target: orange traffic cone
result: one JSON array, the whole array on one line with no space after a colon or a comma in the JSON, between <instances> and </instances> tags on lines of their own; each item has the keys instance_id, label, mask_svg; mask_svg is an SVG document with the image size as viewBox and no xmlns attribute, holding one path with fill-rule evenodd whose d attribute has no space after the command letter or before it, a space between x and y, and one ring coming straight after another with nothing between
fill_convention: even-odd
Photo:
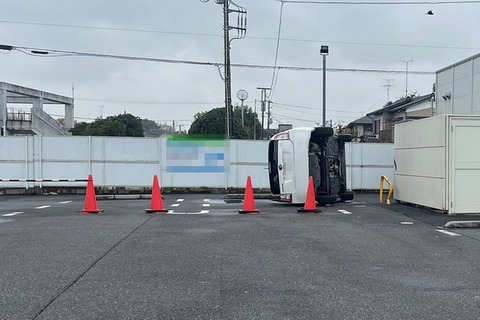
<instances>
[{"instance_id":1,"label":"orange traffic cone","mask_svg":"<svg viewBox=\"0 0 480 320\"><path fill-rule=\"evenodd\" d=\"M84 207L82 210L78 211L82 214L96 213L99 214L103 213L103 210L99 210L97 204L94 185L93 180L93 178L91 174L89 174L88 179L86 191L86 195L85 200Z\"/></svg>"},{"instance_id":2,"label":"orange traffic cone","mask_svg":"<svg viewBox=\"0 0 480 320\"><path fill-rule=\"evenodd\" d=\"M166 213L169 211L164 208L160 189L157 175L154 175L153 182L152 191L152 195L150 209L145 209L146 214L147 213Z\"/></svg>"},{"instance_id":3,"label":"orange traffic cone","mask_svg":"<svg viewBox=\"0 0 480 320\"><path fill-rule=\"evenodd\" d=\"M247 179L246 187L244 197L243 209L239 210L240 215L241 214L258 214L261 212L255 208L254 197L252 185L250 176L248 176Z\"/></svg>"},{"instance_id":4,"label":"orange traffic cone","mask_svg":"<svg viewBox=\"0 0 480 320\"><path fill-rule=\"evenodd\" d=\"M305 202L304 207L303 209L298 209L297 211L301 213L317 213L321 212L321 210L316 208L315 192L314 189L313 179L310 175L308 186L306 198Z\"/></svg>"}]
</instances>

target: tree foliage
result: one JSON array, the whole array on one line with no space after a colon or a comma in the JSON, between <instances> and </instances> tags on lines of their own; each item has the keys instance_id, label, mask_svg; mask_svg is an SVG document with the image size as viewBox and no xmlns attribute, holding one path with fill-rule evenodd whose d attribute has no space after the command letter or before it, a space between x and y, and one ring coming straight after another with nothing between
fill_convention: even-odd
<instances>
[{"instance_id":1,"label":"tree foliage","mask_svg":"<svg viewBox=\"0 0 480 320\"><path fill-rule=\"evenodd\" d=\"M173 127L165 123L158 123L152 120L146 119L142 119L142 124L143 128L144 136L149 137L159 137L165 134L169 133L173 133Z\"/></svg>"},{"instance_id":2,"label":"tree foliage","mask_svg":"<svg viewBox=\"0 0 480 320\"><path fill-rule=\"evenodd\" d=\"M126 136L143 137L144 135L142 124L142 120L140 118L128 113L124 113L117 116L110 116L106 118L97 118L94 122L88 123L84 122L76 123L73 129L70 130L73 135L94 136Z\"/></svg>"},{"instance_id":3,"label":"tree foliage","mask_svg":"<svg viewBox=\"0 0 480 320\"><path fill-rule=\"evenodd\" d=\"M224 106L219 108L215 108L209 111L201 112L197 113L194 118L195 119L190 128L187 134L198 134L225 135L226 131L226 114ZM235 106L233 114L233 133L232 138L237 139L254 139L254 127L255 129L257 139L261 134L261 125L255 113L247 106L244 107L244 126L242 126L241 115L241 106Z\"/></svg>"}]
</instances>

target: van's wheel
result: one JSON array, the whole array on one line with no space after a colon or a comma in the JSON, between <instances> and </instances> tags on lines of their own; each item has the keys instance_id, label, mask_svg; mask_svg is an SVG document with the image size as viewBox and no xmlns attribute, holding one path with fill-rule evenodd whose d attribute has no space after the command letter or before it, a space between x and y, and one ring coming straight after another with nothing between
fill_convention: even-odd
<instances>
[{"instance_id":1,"label":"van's wheel","mask_svg":"<svg viewBox=\"0 0 480 320\"><path fill-rule=\"evenodd\" d=\"M341 201L349 201L354 199L354 193L350 191L345 192L340 194Z\"/></svg>"},{"instance_id":2,"label":"van's wheel","mask_svg":"<svg viewBox=\"0 0 480 320\"><path fill-rule=\"evenodd\" d=\"M333 135L334 133L333 128L329 127L316 127L314 130L313 134L316 136L321 137L329 137Z\"/></svg>"},{"instance_id":3,"label":"van's wheel","mask_svg":"<svg viewBox=\"0 0 480 320\"><path fill-rule=\"evenodd\" d=\"M337 136L337 140L339 141L346 142L351 142L353 138L352 135L348 134L340 134Z\"/></svg>"},{"instance_id":4,"label":"van's wheel","mask_svg":"<svg viewBox=\"0 0 480 320\"><path fill-rule=\"evenodd\" d=\"M335 204L337 201L337 196L333 195L317 195L317 199L316 199L319 205L324 205Z\"/></svg>"}]
</instances>

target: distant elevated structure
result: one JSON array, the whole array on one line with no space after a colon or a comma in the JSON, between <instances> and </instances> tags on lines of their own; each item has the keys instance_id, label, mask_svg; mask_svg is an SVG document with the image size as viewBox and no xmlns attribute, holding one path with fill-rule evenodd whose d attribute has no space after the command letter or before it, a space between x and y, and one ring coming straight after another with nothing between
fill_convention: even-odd
<instances>
[{"instance_id":1,"label":"distant elevated structure","mask_svg":"<svg viewBox=\"0 0 480 320\"><path fill-rule=\"evenodd\" d=\"M72 98L30 88L20 86L9 83L0 82L0 136L27 135L70 135L69 130L74 126L74 102ZM65 121L63 126L42 109L45 104L53 104L64 105L65 113ZM32 105L30 112L25 112L12 109L7 107L8 104Z\"/></svg>"}]
</instances>

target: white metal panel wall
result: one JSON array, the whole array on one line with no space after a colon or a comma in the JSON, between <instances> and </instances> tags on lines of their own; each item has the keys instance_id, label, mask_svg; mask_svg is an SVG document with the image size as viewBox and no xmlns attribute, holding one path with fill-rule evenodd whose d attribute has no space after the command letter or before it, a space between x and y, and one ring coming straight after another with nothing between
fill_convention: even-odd
<instances>
[{"instance_id":1,"label":"white metal panel wall","mask_svg":"<svg viewBox=\"0 0 480 320\"><path fill-rule=\"evenodd\" d=\"M252 176L252 184L254 188L258 187L269 188L268 171L268 145L269 141L263 140L254 141L248 140L231 140L230 155L230 177L229 186L245 186L247 176Z\"/></svg>"},{"instance_id":2,"label":"white metal panel wall","mask_svg":"<svg viewBox=\"0 0 480 320\"><path fill-rule=\"evenodd\" d=\"M463 115L480 114L480 57L474 57L438 72L436 78L436 115L446 114ZM447 96L451 96L448 98L443 98Z\"/></svg>"},{"instance_id":3,"label":"white metal panel wall","mask_svg":"<svg viewBox=\"0 0 480 320\"><path fill-rule=\"evenodd\" d=\"M436 106L436 115L451 114L452 112L452 100L442 98L448 95L452 96L453 92L453 75L454 69L450 68L439 73L437 73L436 80L436 96L435 100Z\"/></svg>"},{"instance_id":4,"label":"white metal panel wall","mask_svg":"<svg viewBox=\"0 0 480 320\"><path fill-rule=\"evenodd\" d=\"M394 161L394 145L389 143L346 143L345 149L346 153L347 188L354 190L366 190L379 189L380 179L381 175L386 175L389 179L393 179Z\"/></svg>"},{"instance_id":5,"label":"white metal panel wall","mask_svg":"<svg viewBox=\"0 0 480 320\"><path fill-rule=\"evenodd\" d=\"M29 178L38 179L86 179L90 172L89 163L90 156L88 151L89 149L89 139L85 137L62 137L64 136L55 137L33 136L34 145L33 143L35 158L34 174ZM55 185L76 186L85 185L84 181L77 183L55 183ZM44 183L43 185L51 185L54 183Z\"/></svg>"},{"instance_id":6,"label":"white metal panel wall","mask_svg":"<svg viewBox=\"0 0 480 320\"><path fill-rule=\"evenodd\" d=\"M457 118L451 117L451 124L450 151L451 166L450 171L451 175L450 184L450 208L449 213L480 213L480 199L477 186L480 179L480 143L478 139L480 136L480 117L464 118Z\"/></svg>"},{"instance_id":7,"label":"white metal panel wall","mask_svg":"<svg viewBox=\"0 0 480 320\"><path fill-rule=\"evenodd\" d=\"M443 210L446 210L446 187L447 183L446 176L446 125L448 117L444 115L410 122L403 123L395 125L395 159L396 167L394 179L395 191L394 197L398 200L422 205Z\"/></svg>"},{"instance_id":8,"label":"white metal panel wall","mask_svg":"<svg viewBox=\"0 0 480 320\"><path fill-rule=\"evenodd\" d=\"M480 114L480 59L478 58L473 61L473 83L472 88L473 86L472 93L473 97L472 98L473 110L473 114Z\"/></svg>"},{"instance_id":9,"label":"white metal panel wall","mask_svg":"<svg viewBox=\"0 0 480 320\"><path fill-rule=\"evenodd\" d=\"M28 174L28 169L32 165L28 163L28 159L31 159L32 151L31 144L32 146L32 138L24 137L0 137L0 178L5 179L12 179L25 178ZM28 184L22 183L8 183L8 186L15 187L22 187L28 186ZM0 186L2 186L1 181Z\"/></svg>"},{"instance_id":10,"label":"white metal panel wall","mask_svg":"<svg viewBox=\"0 0 480 320\"><path fill-rule=\"evenodd\" d=\"M221 147L203 149L204 153L224 154L224 160L217 160L218 166L223 168L221 172L172 172L166 169L179 162L175 160L167 160L167 139L111 137L44 137L38 136L34 137L0 137L0 179L85 179L92 172L96 186L151 187L153 174L159 174L162 187L245 187L246 177L250 174L254 188L269 188L267 163L268 159L268 141L242 141L232 140ZM355 144L349 143L346 148L347 156L347 177L350 189L378 189L380 175L391 176L393 172L393 144ZM85 182L71 183L22 183L0 182L0 188L10 187L57 186L83 186Z\"/></svg>"},{"instance_id":11,"label":"white metal panel wall","mask_svg":"<svg viewBox=\"0 0 480 320\"><path fill-rule=\"evenodd\" d=\"M160 162L159 158L160 152L160 143L159 139L153 138L115 137L101 137L104 143L103 152L103 159L101 162L104 166L105 173L104 176L105 180L102 184L108 186L120 186L124 185L145 186L152 185L152 178L155 174L160 175Z\"/></svg>"}]
</instances>

